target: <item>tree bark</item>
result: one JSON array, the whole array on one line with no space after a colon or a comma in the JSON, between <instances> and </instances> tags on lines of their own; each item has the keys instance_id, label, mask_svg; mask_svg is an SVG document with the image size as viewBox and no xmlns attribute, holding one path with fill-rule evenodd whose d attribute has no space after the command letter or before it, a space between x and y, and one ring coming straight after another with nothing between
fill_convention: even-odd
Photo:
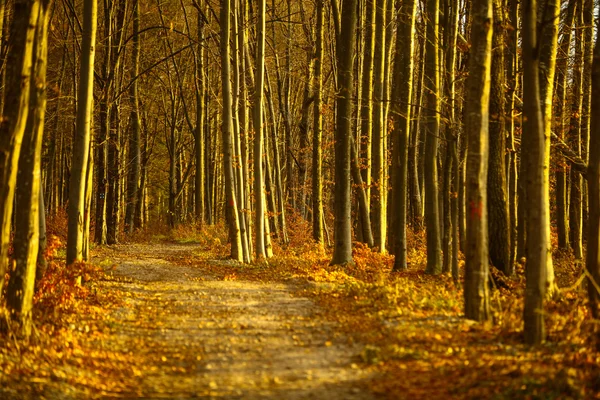
<instances>
[{"instance_id":1,"label":"tree bark","mask_svg":"<svg viewBox=\"0 0 600 400\"><path fill-rule=\"evenodd\" d=\"M596 41L593 56L591 75L591 122L589 146L590 148L588 176L589 216L586 268L588 273L588 294L590 301L590 305L592 316L597 320L600 316L600 268L600 35L596 35Z\"/></svg>"},{"instance_id":2,"label":"tree bark","mask_svg":"<svg viewBox=\"0 0 600 400\"><path fill-rule=\"evenodd\" d=\"M489 159L487 192L488 202L488 218L489 254L492 264L507 276L512 275L514 270L511 258L511 249L510 220L508 207L505 163L506 141L506 100L505 89L506 85L504 49L506 45L506 34L504 26L504 10L501 0L493 0L493 6L494 22L491 82L491 90L489 116Z\"/></svg>"},{"instance_id":3,"label":"tree bark","mask_svg":"<svg viewBox=\"0 0 600 400\"><path fill-rule=\"evenodd\" d=\"M221 51L221 72L223 103L222 141L223 155L223 166L225 185L225 205L229 230L229 237L231 245L231 258L240 262L243 262L243 255L240 231L240 226L238 217L234 183L235 181L233 167L233 153L232 132L233 128L232 113L232 106L230 72L230 15L232 14L231 3L232 0L222 0L220 17L221 21L221 37L220 41Z\"/></svg>"},{"instance_id":4,"label":"tree bark","mask_svg":"<svg viewBox=\"0 0 600 400\"><path fill-rule=\"evenodd\" d=\"M467 80L466 95L465 131L468 139L468 147L466 181L468 215L465 250L465 285L464 290L466 318L484 322L490 318L488 278L489 273L488 258L487 184L488 160L490 84L491 58L493 22L493 9L492 0L474 0L472 7L472 25L471 32L472 44L469 63L469 76Z\"/></svg>"},{"instance_id":5,"label":"tree bark","mask_svg":"<svg viewBox=\"0 0 600 400\"><path fill-rule=\"evenodd\" d=\"M423 112L425 135L424 171L425 187L425 219L427 234L427 259L426 274L440 274L442 269L442 259L440 229L437 159L438 155L438 143L440 119L440 110L439 97L440 93L439 76L439 52L438 48L439 26L439 0L426 0L427 31L426 38L424 82L425 93L424 97L425 105Z\"/></svg>"},{"instance_id":6,"label":"tree bark","mask_svg":"<svg viewBox=\"0 0 600 400\"><path fill-rule=\"evenodd\" d=\"M38 261L39 243L46 233L40 234L40 214L44 213L43 206L40 210L41 188L41 157L46 97L47 38L49 1L44 1L39 5L36 17L36 29L32 60L33 71L29 87L30 93L30 111L28 115L19 161L18 184L16 195L17 206L14 245L14 256L16 263L16 269L11 273L7 291L7 306L13 320L17 322L19 328L18 332L25 337L29 337L32 329L32 315L34 286Z\"/></svg>"},{"instance_id":7,"label":"tree bark","mask_svg":"<svg viewBox=\"0 0 600 400\"><path fill-rule=\"evenodd\" d=\"M313 108L313 137L312 160L312 228L313 238L321 249L324 244L323 209L322 156L322 141L323 115L321 110L323 103L322 89L323 81L323 63L325 59L323 50L324 32L324 0L317 0L316 35L315 41L316 46L315 55L315 98Z\"/></svg>"},{"instance_id":8,"label":"tree bark","mask_svg":"<svg viewBox=\"0 0 600 400\"><path fill-rule=\"evenodd\" d=\"M411 109L412 89L414 70L414 47L416 4L414 0L403 1L398 16L398 23L393 78L391 111L390 116L393 129L391 133L392 137L392 190L391 201L392 205L391 234L390 246L395 257L393 271L402 271L407 269L407 245L406 238L408 189L407 184L410 130L411 124Z\"/></svg>"},{"instance_id":9,"label":"tree bark","mask_svg":"<svg viewBox=\"0 0 600 400\"><path fill-rule=\"evenodd\" d=\"M94 78L94 63L96 36L97 12L97 0L84 0L83 35L81 49L81 61L75 137L73 147L73 155L69 191L68 228L67 251L67 265L83 260L83 245L85 209L85 194L92 119L93 86Z\"/></svg>"},{"instance_id":10,"label":"tree bark","mask_svg":"<svg viewBox=\"0 0 600 400\"><path fill-rule=\"evenodd\" d=\"M522 149L528 149L522 152L523 173L521 178L525 180L525 196L527 200L525 212L527 216L527 250L526 283L524 317L524 333L526 343L533 345L543 342L545 338L545 333L543 315L543 303L547 286L546 274L548 250L546 230L549 223L548 214L544 200L547 195L544 190L544 157L545 151L543 107L540 85L540 60L538 52L539 41L537 34L537 13L536 0L524 0L521 11L521 16L523 23L523 62L524 122L522 142Z\"/></svg>"},{"instance_id":11,"label":"tree bark","mask_svg":"<svg viewBox=\"0 0 600 400\"><path fill-rule=\"evenodd\" d=\"M345 0L342 7L340 21L341 29L336 41L336 54L339 92L336 101L337 109L335 139L335 182L334 197L335 211L334 250L331 265L352 264L351 201L351 181L350 166L351 158L350 149L352 136L352 122L353 108L352 103L354 72L353 64L357 18L357 0Z\"/></svg>"},{"instance_id":12,"label":"tree bark","mask_svg":"<svg viewBox=\"0 0 600 400\"><path fill-rule=\"evenodd\" d=\"M29 92L30 78L32 71L32 54L39 1L25 0L15 0L9 38L9 50L7 57L6 78L9 83L5 90L5 102L3 118L0 122L0 288L4 287L4 278L8 265L8 254L15 187L20 151L29 111Z\"/></svg>"}]
</instances>

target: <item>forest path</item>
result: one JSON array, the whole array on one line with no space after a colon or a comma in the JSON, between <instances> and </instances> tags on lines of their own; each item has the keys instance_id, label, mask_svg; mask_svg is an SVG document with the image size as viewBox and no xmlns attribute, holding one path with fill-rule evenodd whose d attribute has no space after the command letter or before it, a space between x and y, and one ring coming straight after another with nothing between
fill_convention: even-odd
<instances>
[{"instance_id":1,"label":"forest path","mask_svg":"<svg viewBox=\"0 0 600 400\"><path fill-rule=\"evenodd\" d=\"M336 325L322 317L320 309L311 300L295 295L296 287L281 283L262 283L243 280L243 273L234 280L218 280L199 265L189 266L175 260L185 260L197 248L191 244L160 243L120 245L102 249L94 261L105 265L115 278L101 284L109 290L119 290L123 295L124 305L107 317L113 325L109 337L96 345L104 349L121 350L139 360L131 375L137 382L135 391L130 395L147 399L164 398L182 399L195 398L238 399L339 399L358 400L375 398L367 390L369 376L356 365L353 357L361 350L347 338L337 332ZM215 260L206 263L222 263L227 261Z\"/></svg>"}]
</instances>

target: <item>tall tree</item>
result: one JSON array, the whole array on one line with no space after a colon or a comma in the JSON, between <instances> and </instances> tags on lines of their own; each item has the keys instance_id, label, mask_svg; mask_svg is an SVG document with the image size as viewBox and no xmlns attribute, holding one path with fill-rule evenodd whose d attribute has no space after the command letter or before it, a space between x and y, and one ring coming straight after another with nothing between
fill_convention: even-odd
<instances>
[{"instance_id":1,"label":"tall tree","mask_svg":"<svg viewBox=\"0 0 600 400\"><path fill-rule=\"evenodd\" d=\"M92 120L93 87L94 71L94 63L96 36L97 12L97 0L85 0L83 6L83 32L81 48L81 57L76 127L76 132L74 140L71 174L69 188L68 231L66 262L70 264L83 259L84 218L88 210L85 209L85 195Z\"/></svg>"},{"instance_id":2,"label":"tall tree","mask_svg":"<svg viewBox=\"0 0 600 400\"><path fill-rule=\"evenodd\" d=\"M439 34L439 0L426 0L426 39L424 77L424 96L425 106L421 116L424 120L425 138L424 170L425 186L425 218L427 234L427 261L426 272L430 274L440 274L442 269L442 262L438 192L438 172L437 168L439 127L440 123L440 108L439 99L440 95L439 68L439 48L438 44Z\"/></svg>"},{"instance_id":3,"label":"tall tree","mask_svg":"<svg viewBox=\"0 0 600 400\"><path fill-rule=\"evenodd\" d=\"M140 21L139 0L133 0L133 27L132 50L132 64L131 75L132 83L130 87L130 98L131 104L130 123L131 131L129 135L128 147L128 165L127 198L125 224L128 233L133 233L134 229L140 227L135 225L135 214L136 206L140 198L141 152L141 129L140 106L138 83L137 77L139 73L140 55Z\"/></svg>"},{"instance_id":4,"label":"tall tree","mask_svg":"<svg viewBox=\"0 0 600 400\"><path fill-rule=\"evenodd\" d=\"M264 73L265 27L266 0L260 0L258 7L257 34L256 70L254 94L255 98L254 103L254 116L253 116L255 136L254 149L254 176L255 216L255 250L257 258L266 258L267 255L265 247L265 217L266 213L265 202L265 195L263 165L263 143L264 139L263 130L263 121Z\"/></svg>"},{"instance_id":5,"label":"tall tree","mask_svg":"<svg viewBox=\"0 0 600 400\"><path fill-rule=\"evenodd\" d=\"M491 82L491 90L489 116L489 160L487 194L488 200L488 216L489 254L493 265L507 275L513 275L513 263L511 257L511 237L506 178L505 156L506 142L506 103L505 86L506 88L504 51L506 44L506 37L503 0L493 0L494 25Z\"/></svg>"},{"instance_id":6,"label":"tall tree","mask_svg":"<svg viewBox=\"0 0 600 400\"><path fill-rule=\"evenodd\" d=\"M221 73L223 104L222 136L223 158L223 166L225 185L225 200L226 214L229 231L229 237L231 245L231 258L238 261L243 261L243 254L240 230L240 225L238 216L235 192L235 181L233 167L233 130L232 107L230 60L230 16L232 13L231 0L222 0L220 17L221 29L220 47L221 51Z\"/></svg>"},{"instance_id":7,"label":"tall tree","mask_svg":"<svg viewBox=\"0 0 600 400\"><path fill-rule=\"evenodd\" d=\"M386 138L385 109L384 99L386 96L384 90L386 78L385 74L386 54L386 42L391 38L386 38L386 17L386 2L392 0L377 0L375 10L376 17L375 32L375 43L373 81L373 118L372 141L372 168L371 211L373 230L374 244L381 252L385 252L386 240L386 204L387 186L384 171L386 167L386 159L384 151Z\"/></svg>"},{"instance_id":8,"label":"tall tree","mask_svg":"<svg viewBox=\"0 0 600 400\"><path fill-rule=\"evenodd\" d=\"M32 67L32 53L38 15L39 1L23 0L14 0L13 16L9 31L9 50L7 54L6 75L8 84L5 90L5 103L3 117L0 123L0 288L4 286L4 278L8 265L8 251L10 236L10 230L18 162L29 109L29 90Z\"/></svg>"},{"instance_id":9,"label":"tall tree","mask_svg":"<svg viewBox=\"0 0 600 400\"><path fill-rule=\"evenodd\" d=\"M540 207L541 211L548 214L543 218L548 223L538 226L545 230L546 260L545 277L549 292L553 292L555 288L550 235L549 211L550 207L550 182L549 178L550 164L550 146L552 111L553 87L556 65L556 61L558 30L560 15L560 0L549 0L537 2L539 18L537 22L537 28L540 33L538 38L539 44L538 49L540 66L538 70L539 78L540 97L542 104L542 109L544 136L543 169L543 189L544 197Z\"/></svg>"},{"instance_id":10,"label":"tall tree","mask_svg":"<svg viewBox=\"0 0 600 400\"><path fill-rule=\"evenodd\" d=\"M195 79L196 85L196 117L195 140L195 217L197 222L201 224L205 221L205 162L204 158L205 146L205 139L204 139L206 111L205 106L205 67L204 63L205 53L204 32L207 21L203 10L199 4L195 3L197 10L197 26L198 44L196 50L196 74Z\"/></svg>"},{"instance_id":11,"label":"tall tree","mask_svg":"<svg viewBox=\"0 0 600 400\"><path fill-rule=\"evenodd\" d=\"M354 91L354 70L353 66L357 19L357 0L345 0L342 5L340 20L335 22L339 34L336 38L336 50L338 87L335 141L335 184L334 197L335 209L334 250L331 265L339 265L353 263L352 254L351 213L351 153L353 104L352 99Z\"/></svg>"},{"instance_id":12,"label":"tall tree","mask_svg":"<svg viewBox=\"0 0 600 400\"><path fill-rule=\"evenodd\" d=\"M40 231L40 214L44 213L43 205L41 189L41 156L45 109L46 105L46 81L48 12L51 1L42 1L38 10L32 65L34 72L31 76L30 93L30 107L19 160L18 183L16 198L17 202L14 247L15 269L11 274L7 292L7 305L11 314L11 318L17 322L21 334L27 338L31 333L32 327L32 315L34 286L38 261L39 243L46 234Z\"/></svg>"},{"instance_id":13,"label":"tall tree","mask_svg":"<svg viewBox=\"0 0 600 400\"><path fill-rule=\"evenodd\" d=\"M596 41L594 50L591 77L592 88L591 93L591 124L589 145L590 149L588 175L589 216L588 233L588 242L586 266L588 274L588 293L590 300L590 306L593 317L597 319L600 317L600 280L600 35L596 35Z\"/></svg>"},{"instance_id":14,"label":"tall tree","mask_svg":"<svg viewBox=\"0 0 600 400\"><path fill-rule=\"evenodd\" d=\"M543 109L540 93L540 57L538 51L540 43L537 33L538 14L536 0L524 0L522 4L521 15L523 23L523 99L524 125L522 141L522 149L528 149L522 152L521 158L523 167L522 179L526 181L525 195L528 200L526 204L527 226L526 224L527 250L526 285L524 315L524 327L525 341L529 344L540 344L545 338L545 332L542 312L547 283L546 274L548 251L548 239L546 233L546 229L549 224L548 211L545 207L544 162L545 149Z\"/></svg>"},{"instance_id":15,"label":"tall tree","mask_svg":"<svg viewBox=\"0 0 600 400\"><path fill-rule=\"evenodd\" d=\"M324 54L323 50L324 32L324 0L317 0L316 40L315 65L315 95L313 117L313 133L312 186L313 238L320 247L324 244L323 219L323 194L322 171L322 147L321 149L322 137L323 115L321 109L323 105L322 87L323 79L323 68Z\"/></svg>"},{"instance_id":16,"label":"tall tree","mask_svg":"<svg viewBox=\"0 0 600 400\"><path fill-rule=\"evenodd\" d=\"M406 235L407 213L407 182L408 154L411 119L411 109L414 57L414 43L416 4L415 0L409 0L403 2L398 15L398 26L393 76L392 99L390 116L393 128L392 135L392 191L391 200L392 206L391 241L390 245L395 256L394 271L401 271L407 269L407 252Z\"/></svg>"},{"instance_id":17,"label":"tall tree","mask_svg":"<svg viewBox=\"0 0 600 400\"><path fill-rule=\"evenodd\" d=\"M466 95L465 129L468 139L466 182L468 212L465 251L465 316L470 319L482 321L490 318L488 278L488 241L487 200L489 137L489 124L490 82L493 18L493 7L492 0L474 0L472 6L472 44L469 63L469 75L467 80Z\"/></svg>"},{"instance_id":18,"label":"tall tree","mask_svg":"<svg viewBox=\"0 0 600 400\"><path fill-rule=\"evenodd\" d=\"M562 26L559 49L559 55L556 66L556 80L555 84L556 94L556 100L554 108L555 115L554 122L554 128L559 138L564 141L568 130L565 121L568 120L567 94L568 84L568 69L569 51L571 43L571 36L576 0L569 0L564 20ZM557 166L556 175L556 222L558 242L558 247L562 249L570 249L569 232L568 205L567 178L568 174L565 162L559 162Z\"/></svg>"}]
</instances>

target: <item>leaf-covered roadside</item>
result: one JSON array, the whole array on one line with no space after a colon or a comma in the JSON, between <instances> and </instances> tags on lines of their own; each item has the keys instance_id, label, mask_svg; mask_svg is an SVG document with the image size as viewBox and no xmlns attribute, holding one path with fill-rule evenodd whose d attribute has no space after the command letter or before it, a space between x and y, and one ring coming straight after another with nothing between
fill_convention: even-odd
<instances>
[{"instance_id":1,"label":"leaf-covered roadside","mask_svg":"<svg viewBox=\"0 0 600 400\"><path fill-rule=\"evenodd\" d=\"M515 278L507 278L494 271L493 310L493 323L481 325L463 318L463 291L456 288L450 275L432 276L424 274L425 255L424 238L415 234L410 237L409 271L401 273L391 273L393 260L390 256L378 254L359 244L355 244L353 267L328 266L329 256L309 245L297 234L287 249L276 249L276 256L266 264L244 265L210 262L209 239L201 235L196 237L200 243L204 243L191 259L179 260L184 263L201 265L213 274L225 280L291 281L303 285L298 295L312 297L325 310L328 318L337 321L342 330L364 345L364 350L356 357L362 366L382 373L371 385L371 389L387 398L523 398L556 399L600 398L600 354L597 350L595 329L598 323L590 318L586 292L581 284L582 266L569 256L555 253L556 274L560 292L546 304L547 343L539 347L529 348L523 344L522 333L523 293L525 285L524 268L520 263Z\"/></svg>"},{"instance_id":2,"label":"leaf-covered roadside","mask_svg":"<svg viewBox=\"0 0 600 400\"><path fill-rule=\"evenodd\" d=\"M98 282L107 278L100 267L82 263L66 268L63 260L50 260L45 276L39 283L34 300L34 333L27 343L10 333L0 337L0 397L4 399L31 399L59 397L64 398L96 398L122 392L130 382L136 361L133 353L121 349L99 348L93 344L102 342L110 330L111 321L106 316L121 304L119 292L98 290ZM2 318L8 320L6 310L1 308ZM58 238L51 248L61 247Z\"/></svg>"}]
</instances>

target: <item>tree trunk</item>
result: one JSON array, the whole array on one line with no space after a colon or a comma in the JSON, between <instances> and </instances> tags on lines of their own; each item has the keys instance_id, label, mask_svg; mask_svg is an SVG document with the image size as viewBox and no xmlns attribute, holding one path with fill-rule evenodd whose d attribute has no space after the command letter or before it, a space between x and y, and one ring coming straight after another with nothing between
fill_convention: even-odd
<instances>
[{"instance_id":1,"label":"tree trunk","mask_svg":"<svg viewBox=\"0 0 600 400\"><path fill-rule=\"evenodd\" d=\"M381 252L385 252L386 230L386 202L387 186L384 176L385 161L384 144L386 138L385 125L384 86L385 76L386 50L386 43L388 39L385 35L386 22L386 1L392 0L377 0L376 5L375 44L373 82L373 118L372 141L372 170L371 208L374 242L375 247Z\"/></svg>"},{"instance_id":2,"label":"tree trunk","mask_svg":"<svg viewBox=\"0 0 600 400\"><path fill-rule=\"evenodd\" d=\"M230 30L231 0L222 0L221 11L221 37L220 41L221 51L221 72L223 103L222 141L223 155L223 167L225 182L225 205L229 230L229 237L231 245L231 258L240 262L243 262L243 253L241 239L234 184L233 157L232 128L233 130L231 89L230 74Z\"/></svg>"},{"instance_id":3,"label":"tree trunk","mask_svg":"<svg viewBox=\"0 0 600 400\"><path fill-rule=\"evenodd\" d=\"M521 11L521 16L523 23L523 60L524 126L522 140L522 149L528 149L522 152L523 173L521 179L525 179L526 186L524 195L527 200L525 212L527 216L527 250L526 283L524 317L524 332L526 344L538 344L544 341L545 337L543 314L543 304L547 285L546 274L548 251L546 229L549 224L548 215L544 198L548 196L544 191L544 156L545 152L543 108L540 87L540 61L537 50L540 43L537 36L537 11L536 0L524 0Z\"/></svg>"},{"instance_id":4,"label":"tree trunk","mask_svg":"<svg viewBox=\"0 0 600 400\"><path fill-rule=\"evenodd\" d=\"M359 143L360 151L360 162L362 178L364 183L369 207L366 212L370 212L371 172L372 139L373 121L373 92L375 37L376 21L375 4L376 0L365 0L364 17L365 21L364 30L363 61L361 95L360 118L360 139Z\"/></svg>"},{"instance_id":5,"label":"tree trunk","mask_svg":"<svg viewBox=\"0 0 600 400\"><path fill-rule=\"evenodd\" d=\"M264 68L265 26L266 0L260 0L258 7L257 36L256 70L254 94L255 98L254 105L254 113L253 117L255 134L254 151L254 182L255 204L255 250L257 259L266 258L265 241L265 213L266 215L263 164L264 131L263 126Z\"/></svg>"},{"instance_id":6,"label":"tree trunk","mask_svg":"<svg viewBox=\"0 0 600 400\"><path fill-rule=\"evenodd\" d=\"M558 31L560 12L560 0L548 0L537 3L540 18L537 22L540 35L539 40L540 68L538 69L540 90L540 98L542 102L542 110L544 135L543 170L543 188L544 196L541 210L549 214L550 206L549 196L550 146L552 109L553 89L556 61ZM543 219L549 222L541 227L545 229L546 261L547 265L545 269L548 294L553 293L556 289L554 281L554 276L550 235L550 218L548 214Z\"/></svg>"},{"instance_id":7,"label":"tree trunk","mask_svg":"<svg viewBox=\"0 0 600 400\"><path fill-rule=\"evenodd\" d=\"M321 108L323 104L322 88L323 80L323 63L325 59L323 51L324 29L324 0L317 0L316 8L317 6L315 64L315 97L313 109L313 138L312 161L312 228L313 238L321 249L324 245L323 218L323 193L322 170L322 140L323 116Z\"/></svg>"},{"instance_id":8,"label":"tree trunk","mask_svg":"<svg viewBox=\"0 0 600 400\"><path fill-rule=\"evenodd\" d=\"M469 74L466 85L465 118L465 130L468 141L466 188L466 198L468 207L467 226L465 249L465 285L464 290L466 318L484 322L490 318L488 278L489 272L488 259L487 183L488 161L489 121L491 56L493 23L493 7L492 0L474 0L472 7L472 25L471 32L472 44L469 63Z\"/></svg>"},{"instance_id":9,"label":"tree trunk","mask_svg":"<svg viewBox=\"0 0 600 400\"><path fill-rule=\"evenodd\" d=\"M334 175L335 179L334 202L335 231L334 250L331 265L352 264L351 199L350 163L351 159L350 149L352 136L352 124L351 120L353 113L352 98L353 92L354 73L353 65L357 17L357 0L345 0L342 7L340 23L341 29L336 41L336 55L338 71L338 96L336 100L337 109L335 139L335 170Z\"/></svg>"},{"instance_id":10,"label":"tree trunk","mask_svg":"<svg viewBox=\"0 0 600 400\"><path fill-rule=\"evenodd\" d=\"M593 60L591 72L591 124L589 145L590 149L588 175L589 216L587 252L586 268L588 273L588 294L590 301L590 305L592 316L596 319L600 318L600 208L600 35L596 35L596 41L593 56Z\"/></svg>"},{"instance_id":11,"label":"tree trunk","mask_svg":"<svg viewBox=\"0 0 600 400\"><path fill-rule=\"evenodd\" d=\"M439 99L440 95L439 82L439 53L438 48L439 26L439 0L426 0L427 27L425 57L424 87L425 93L425 107L423 112L425 135L424 172L425 184L425 218L427 233L427 259L426 274L440 274L442 269L442 263L438 193L438 179L437 162L440 116L440 108Z\"/></svg>"},{"instance_id":12,"label":"tree trunk","mask_svg":"<svg viewBox=\"0 0 600 400\"><path fill-rule=\"evenodd\" d=\"M581 7L577 7L577 13L576 26L574 42L575 50L575 59L573 64L572 79L572 93L573 97L571 107L568 138L572 149L576 155L581 156L582 145L581 133L582 96L583 90L582 85L583 79L582 75L583 55L582 16ZM581 174L571 169L570 186L570 203L569 207L570 217L570 236L575 258L579 260L583 258L582 229L582 179Z\"/></svg>"},{"instance_id":13,"label":"tree trunk","mask_svg":"<svg viewBox=\"0 0 600 400\"><path fill-rule=\"evenodd\" d=\"M506 88L504 49L506 45L506 34L504 26L504 10L501 0L493 0L494 29L493 36L493 44L490 103L489 108L489 158L487 191L488 203L488 216L489 254L492 264L507 276L512 275L514 270L511 255L510 219L508 210L505 163L506 139L506 103L505 86Z\"/></svg>"},{"instance_id":14,"label":"tree trunk","mask_svg":"<svg viewBox=\"0 0 600 400\"><path fill-rule=\"evenodd\" d=\"M41 158L45 111L46 105L46 85L47 37L49 1L45 1L37 7L34 6L32 12L37 10L33 53L31 82L29 86L30 94L30 111L28 115L19 161L18 184L16 195L17 206L14 245L14 256L16 263L16 269L11 273L7 291L7 304L11 318L17 322L19 329L19 333L26 337L30 336L32 328L32 313L34 288L38 258L40 235L40 219L39 215L44 213L43 208L39 209L41 196Z\"/></svg>"},{"instance_id":15,"label":"tree trunk","mask_svg":"<svg viewBox=\"0 0 600 400\"><path fill-rule=\"evenodd\" d=\"M0 288L4 287L4 279L8 264L8 252L13 204L19 157L29 109L29 95L30 76L32 72L32 56L39 2L26 0L14 0L13 18L10 26L9 47L7 58L6 77L9 84L5 89L5 102L3 118L0 122Z\"/></svg>"},{"instance_id":16,"label":"tree trunk","mask_svg":"<svg viewBox=\"0 0 600 400\"><path fill-rule=\"evenodd\" d=\"M564 141L568 130L565 121L568 120L567 116L568 109L567 105L568 73L568 69L569 51L571 43L571 34L574 17L574 12L576 5L576 0L569 0L566 15L562 27L562 31L559 48L560 56L557 61L556 68L556 92L557 100L554 108L555 118L554 129L557 133L559 138ZM557 164L556 179L556 222L558 242L558 248L568 250L570 247L569 230L567 178L568 174L565 161L561 159Z\"/></svg>"},{"instance_id":17,"label":"tree trunk","mask_svg":"<svg viewBox=\"0 0 600 400\"><path fill-rule=\"evenodd\" d=\"M83 246L85 207L85 194L90 141L90 132L92 120L92 113L95 45L96 41L97 6L96 0L85 0L84 5L83 35L82 39L80 76L75 137L73 147L73 155L69 191L68 228L67 253L67 265L83 260Z\"/></svg>"},{"instance_id":18,"label":"tree trunk","mask_svg":"<svg viewBox=\"0 0 600 400\"><path fill-rule=\"evenodd\" d=\"M393 129L392 133L392 190L391 201L392 205L391 234L390 246L395 257L393 271L402 271L407 269L407 245L406 241L407 209L407 172L409 152L409 144L411 121L411 106L413 78L416 1L409 0L402 3L402 9L398 16L398 23L393 78L391 113L391 117Z\"/></svg>"},{"instance_id":19,"label":"tree trunk","mask_svg":"<svg viewBox=\"0 0 600 400\"><path fill-rule=\"evenodd\" d=\"M130 98L132 105L130 117L130 122L131 130L129 138L128 164L127 199L125 224L126 229L129 234L133 233L134 229L140 227L135 225L135 209L140 196L139 190L141 169L141 139L140 132L141 128L140 115L140 106L137 75L139 74L140 52L140 37L139 32L140 16L138 0L133 0L133 19L132 64L131 75L132 83L130 89Z\"/></svg>"}]
</instances>

